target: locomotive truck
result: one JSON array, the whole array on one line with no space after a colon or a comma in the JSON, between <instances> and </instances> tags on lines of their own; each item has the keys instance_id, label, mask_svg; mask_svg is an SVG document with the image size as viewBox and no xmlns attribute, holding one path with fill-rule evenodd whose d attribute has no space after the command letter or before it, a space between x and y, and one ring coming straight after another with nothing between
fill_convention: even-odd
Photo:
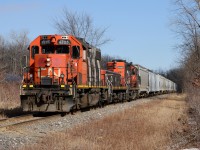
<instances>
[{"instance_id":1,"label":"locomotive truck","mask_svg":"<svg viewBox=\"0 0 200 150\"><path fill-rule=\"evenodd\" d=\"M29 63L23 70L23 78L20 95L21 99L21 104L24 111L37 112L68 112L77 109L87 108L93 106L101 106L102 104L123 101L125 100L130 101L140 96L147 95L150 93L160 93L164 92L175 91L176 84L171 81L144 68L138 65L134 65L124 60L114 60L107 63L107 70L101 69L101 50L87 43L84 39L75 37L71 35L40 35L29 44ZM152 82L156 84L156 88L149 88L153 86ZM161 87L165 85L165 88L161 90ZM152 78L152 73L156 78ZM168 84L164 83L166 79ZM144 70L147 72L144 74Z\"/></svg>"}]
</instances>

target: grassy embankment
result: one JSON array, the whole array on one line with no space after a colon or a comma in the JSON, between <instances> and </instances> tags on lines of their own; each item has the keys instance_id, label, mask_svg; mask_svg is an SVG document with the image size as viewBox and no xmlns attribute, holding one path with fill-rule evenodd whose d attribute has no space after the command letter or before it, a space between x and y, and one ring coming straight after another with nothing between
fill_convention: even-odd
<instances>
[{"instance_id":1,"label":"grassy embankment","mask_svg":"<svg viewBox=\"0 0 200 150\"><path fill-rule=\"evenodd\" d=\"M29 150L38 149L80 149L87 150L102 149L117 150L115 149L146 150L165 149L174 142L173 141L177 134L183 134L188 130L185 122L187 122L186 103L183 96L173 94L165 99L156 99L146 104L143 104L105 118L101 120L93 121L84 125L80 125L70 130L66 130L65 132L52 134L46 137L41 141L38 142L37 145L30 145L25 147L24 149L31 149Z\"/></svg>"},{"instance_id":2,"label":"grassy embankment","mask_svg":"<svg viewBox=\"0 0 200 150\"><path fill-rule=\"evenodd\" d=\"M11 115L15 113L20 111L20 97L19 99L20 91L19 84L15 83L8 83L10 84L3 83L5 84L0 84L0 119L3 118L7 117L7 115Z\"/></svg>"}]
</instances>

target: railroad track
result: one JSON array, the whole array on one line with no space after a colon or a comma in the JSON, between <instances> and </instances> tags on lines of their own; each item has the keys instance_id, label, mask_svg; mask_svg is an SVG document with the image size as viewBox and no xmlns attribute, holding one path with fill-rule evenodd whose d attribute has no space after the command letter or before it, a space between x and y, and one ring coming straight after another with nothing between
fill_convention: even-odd
<instances>
[{"instance_id":1,"label":"railroad track","mask_svg":"<svg viewBox=\"0 0 200 150\"><path fill-rule=\"evenodd\" d=\"M31 114L27 115L19 116L16 117L8 118L0 120L0 130L4 130L13 128L23 125L31 124L41 120L47 119L60 116L59 114L53 115L42 117L33 117L33 115Z\"/></svg>"},{"instance_id":2,"label":"railroad track","mask_svg":"<svg viewBox=\"0 0 200 150\"><path fill-rule=\"evenodd\" d=\"M0 131L3 131L7 129L10 130L8 129L14 128L19 126L24 125L24 126L29 124L36 123L38 121L40 121L53 118L55 117L59 117L62 115L60 114L53 114L46 116L35 117L31 114L27 114L29 115L22 115L14 117L2 119L0 119ZM81 113L85 111L88 111L88 109L82 109L84 110L75 111L71 114L76 114L76 115ZM91 107L90 109L97 109L92 107ZM115 103L118 104L120 103Z\"/></svg>"}]
</instances>

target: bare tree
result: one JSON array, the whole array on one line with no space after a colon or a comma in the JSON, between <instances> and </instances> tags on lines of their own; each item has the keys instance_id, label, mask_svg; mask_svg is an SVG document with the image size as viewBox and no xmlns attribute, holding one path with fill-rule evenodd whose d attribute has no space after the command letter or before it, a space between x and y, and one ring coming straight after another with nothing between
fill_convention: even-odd
<instances>
[{"instance_id":1,"label":"bare tree","mask_svg":"<svg viewBox=\"0 0 200 150\"><path fill-rule=\"evenodd\" d=\"M189 105L194 118L195 118L197 124L196 129L200 128L200 100L199 102L200 94L200 1L198 0L175 0L175 3L177 7L176 13L177 12L176 20L175 24L177 33L182 39L182 44L178 47L180 48L182 53L181 54L183 55L182 62L183 71L181 72L184 77L184 87L188 97L188 103ZM197 131L197 140L200 141L200 137Z\"/></svg>"},{"instance_id":2,"label":"bare tree","mask_svg":"<svg viewBox=\"0 0 200 150\"><path fill-rule=\"evenodd\" d=\"M184 77L183 79L184 69L182 67L179 67L171 69L166 72L166 78L169 79L177 84L177 92L182 93L183 91L183 87Z\"/></svg>"},{"instance_id":3,"label":"bare tree","mask_svg":"<svg viewBox=\"0 0 200 150\"><path fill-rule=\"evenodd\" d=\"M10 56L11 63L12 65L12 69L14 74L22 73L22 67L26 65L23 64L23 59L24 55L28 55L28 51L27 49L29 41L28 34L28 32L26 31L22 31L18 33L14 31L12 31L10 35L12 41L11 42L9 45L10 54L13 54L11 55Z\"/></svg>"},{"instance_id":4,"label":"bare tree","mask_svg":"<svg viewBox=\"0 0 200 150\"><path fill-rule=\"evenodd\" d=\"M111 62L113 60L117 60L115 59L122 60L126 60L119 56L111 56L107 54L103 54L105 55L102 55L101 60L101 68L103 69L107 69L107 62Z\"/></svg>"},{"instance_id":5,"label":"bare tree","mask_svg":"<svg viewBox=\"0 0 200 150\"><path fill-rule=\"evenodd\" d=\"M199 0L175 0L175 3L178 9L176 10L177 14L175 23L176 27L176 31L180 37L181 37L183 42L182 43L179 47L181 49L182 53L181 53L183 56L182 63L185 69L185 76L189 84L192 84L194 80L198 79L200 80L200 30L200 18L199 14L200 10L199 4Z\"/></svg>"},{"instance_id":6,"label":"bare tree","mask_svg":"<svg viewBox=\"0 0 200 150\"><path fill-rule=\"evenodd\" d=\"M1 63L0 68L0 83L4 81L5 80L5 76L7 68L7 64L5 63L6 61L6 53L5 40L1 35L0 38L0 65Z\"/></svg>"},{"instance_id":7,"label":"bare tree","mask_svg":"<svg viewBox=\"0 0 200 150\"><path fill-rule=\"evenodd\" d=\"M110 39L105 37L105 34L108 28L96 28L94 25L93 20L91 16L85 13L81 13L73 12L70 11L65 8L63 10L62 16L63 17L54 19L55 24L55 28L57 29L59 33L64 34L68 34L83 38L92 45L98 47L103 45L109 42L110 40Z\"/></svg>"}]
</instances>

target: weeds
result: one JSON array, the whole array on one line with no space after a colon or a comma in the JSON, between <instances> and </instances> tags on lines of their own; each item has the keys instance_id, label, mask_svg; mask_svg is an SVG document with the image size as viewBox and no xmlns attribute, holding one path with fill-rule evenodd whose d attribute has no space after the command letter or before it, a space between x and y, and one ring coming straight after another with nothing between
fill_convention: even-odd
<instances>
[{"instance_id":1,"label":"weeds","mask_svg":"<svg viewBox=\"0 0 200 150\"><path fill-rule=\"evenodd\" d=\"M15 83L11 83L5 84L7 83L4 83L0 84L0 117L3 118L7 116L7 114L11 114L10 115L14 114L19 111L20 111L20 101L19 92L20 92L19 88L19 84Z\"/></svg>"},{"instance_id":2,"label":"weeds","mask_svg":"<svg viewBox=\"0 0 200 150\"><path fill-rule=\"evenodd\" d=\"M137 150L165 149L172 141L172 134L177 130L181 132L183 131L182 124L180 124L179 118L184 118L183 114L185 109L185 102L179 99L174 101L170 98L164 100L155 100L150 103L146 104L126 110L122 112L112 115L101 120L94 121L90 123L84 125L80 125L70 130L60 133L56 133L45 138L35 146L27 146L23 149L71 149L91 150L95 149L114 150L118 149Z\"/></svg>"}]
</instances>

